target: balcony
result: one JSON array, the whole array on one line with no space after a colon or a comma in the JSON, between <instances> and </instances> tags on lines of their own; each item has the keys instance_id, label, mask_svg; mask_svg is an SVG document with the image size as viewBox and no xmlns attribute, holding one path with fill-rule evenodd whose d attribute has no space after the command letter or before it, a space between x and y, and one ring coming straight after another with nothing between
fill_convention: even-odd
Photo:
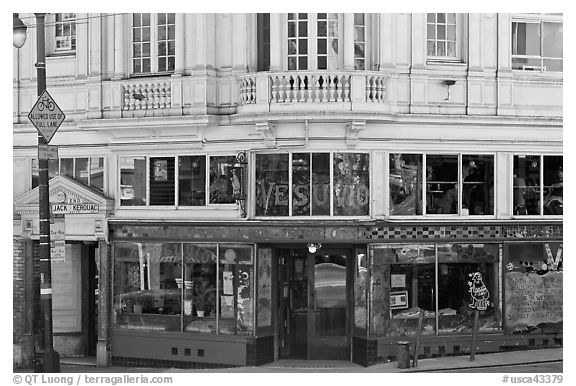
<instances>
[{"instance_id":1,"label":"balcony","mask_svg":"<svg viewBox=\"0 0 576 386\"><path fill-rule=\"evenodd\" d=\"M276 72L275 73L265 72L248 74L239 77L239 98L237 110L238 114L280 112L293 113L314 112L355 112L392 113L392 104L390 100L388 90L388 82L389 78L386 74L369 72L321 71Z\"/></svg>"}]
</instances>

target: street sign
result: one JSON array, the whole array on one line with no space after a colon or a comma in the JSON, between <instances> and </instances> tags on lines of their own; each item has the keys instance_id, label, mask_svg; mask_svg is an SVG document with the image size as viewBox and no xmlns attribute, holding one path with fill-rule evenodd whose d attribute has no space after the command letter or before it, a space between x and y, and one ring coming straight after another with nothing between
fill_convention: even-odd
<instances>
[{"instance_id":1,"label":"street sign","mask_svg":"<svg viewBox=\"0 0 576 386\"><path fill-rule=\"evenodd\" d=\"M65 115L50 95L47 90L44 90L33 107L28 115L29 120L31 121L41 135L43 136L47 143L49 143L55 133L65 118Z\"/></svg>"},{"instance_id":2,"label":"street sign","mask_svg":"<svg viewBox=\"0 0 576 386\"><path fill-rule=\"evenodd\" d=\"M38 158L41 159L46 159L50 160L52 159L57 160L58 158L58 148L57 146L49 145L39 145L38 148Z\"/></svg>"}]
</instances>

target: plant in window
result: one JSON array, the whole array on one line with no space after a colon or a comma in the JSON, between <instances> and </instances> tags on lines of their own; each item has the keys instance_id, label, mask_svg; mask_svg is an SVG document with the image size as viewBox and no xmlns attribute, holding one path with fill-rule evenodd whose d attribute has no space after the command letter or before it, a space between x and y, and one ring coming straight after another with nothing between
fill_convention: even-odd
<instances>
[{"instance_id":1,"label":"plant in window","mask_svg":"<svg viewBox=\"0 0 576 386\"><path fill-rule=\"evenodd\" d=\"M194 303L196 311L198 317L203 317L206 311L209 315L215 302L215 293L216 289L203 280L194 284Z\"/></svg>"}]
</instances>

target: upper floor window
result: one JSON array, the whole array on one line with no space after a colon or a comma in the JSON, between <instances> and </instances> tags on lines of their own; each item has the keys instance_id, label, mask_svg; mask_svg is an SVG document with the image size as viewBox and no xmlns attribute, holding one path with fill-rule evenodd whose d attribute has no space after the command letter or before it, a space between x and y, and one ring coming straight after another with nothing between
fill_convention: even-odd
<instances>
[{"instance_id":1,"label":"upper floor window","mask_svg":"<svg viewBox=\"0 0 576 386\"><path fill-rule=\"evenodd\" d=\"M343 63L342 44L344 31L342 19L342 14L334 13L288 13L287 18L287 70L335 70L341 68ZM364 70L366 66L366 49L367 43L365 14L354 14L354 65L356 70Z\"/></svg>"},{"instance_id":2,"label":"upper floor window","mask_svg":"<svg viewBox=\"0 0 576 386\"><path fill-rule=\"evenodd\" d=\"M457 15L454 13L427 13L427 54L429 58L445 60L456 60L459 56L457 25Z\"/></svg>"},{"instance_id":3,"label":"upper floor window","mask_svg":"<svg viewBox=\"0 0 576 386\"><path fill-rule=\"evenodd\" d=\"M256 154L256 216L369 216L370 193L369 176L369 155L362 153L327 153Z\"/></svg>"},{"instance_id":4,"label":"upper floor window","mask_svg":"<svg viewBox=\"0 0 576 386\"><path fill-rule=\"evenodd\" d=\"M490 155L444 154L390 154L389 163L390 215L412 215L435 214L462 215L494 215L494 157Z\"/></svg>"},{"instance_id":5,"label":"upper floor window","mask_svg":"<svg viewBox=\"0 0 576 386\"><path fill-rule=\"evenodd\" d=\"M522 19L514 18L512 22L512 69L536 71L563 71L563 22L556 17L545 17L545 20L528 17Z\"/></svg>"},{"instance_id":6,"label":"upper floor window","mask_svg":"<svg viewBox=\"0 0 576 386\"><path fill-rule=\"evenodd\" d=\"M563 215L563 156L524 155L514 155L513 176L513 215Z\"/></svg>"},{"instance_id":7,"label":"upper floor window","mask_svg":"<svg viewBox=\"0 0 576 386\"><path fill-rule=\"evenodd\" d=\"M354 65L356 70L366 70L366 28L365 15L361 13L355 13L354 16Z\"/></svg>"},{"instance_id":8,"label":"upper floor window","mask_svg":"<svg viewBox=\"0 0 576 386\"><path fill-rule=\"evenodd\" d=\"M55 52L76 51L76 13L57 13L55 16Z\"/></svg>"},{"instance_id":9,"label":"upper floor window","mask_svg":"<svg viewBox=\"0 0 576 386\"><path fill-rule=\"evenodd\" d=\"M234 168L235 156L216 156L210 157L207 163L207 155L188 155L190 156L164 157L120 157L120 205L125 206L204 206L208 204L234 204L236 195L241 186Z\"/></svg>"},{"instance_id":10,"label":"upper floor window","mask_svg":"<svg viewBox=\"0 0 576 386\"><path fill-rule=\"evenodd\" d=\"M175 64L175 13L160 13L156 14L144 13L135 13L132 17L132 70L133 74L144 74L170 72L174 70Z\"/></svg>"},{"instance_id":11,"label":"upper floor window","mask_svg":"<svg viewBox=\"0 0 576 386\"><path fill-rule=\"evenodd\" d=\"M75 158L70 158L50 159L48 163L49 167L49 179L59 175L63 175L74 179L79 182L97 189L103 192L104 186L104 157L79 157ZM39 185L38 159L33 158L32 161L32 189Z\"/></svg>"}]
</instances>

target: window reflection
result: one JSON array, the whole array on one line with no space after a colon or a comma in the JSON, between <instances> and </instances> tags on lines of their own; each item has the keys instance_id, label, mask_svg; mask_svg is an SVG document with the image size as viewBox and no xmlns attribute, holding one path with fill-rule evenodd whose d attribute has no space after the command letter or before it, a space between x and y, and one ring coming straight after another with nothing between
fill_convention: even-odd
<instances>
[{"instance_id":1,"label":"window reflection","mask_svg":"<svg viewBox=\"0 0 576 386\"><path fill-rule=\"evenodd\" d=\"M462 177L463 181L462 196L462 215L488 215L493 214L494 202L494 165L493 156L487 155L462 155Z\"/></svg>"},{"instance_id":2,"label":"window reflection","mask_svg":"<svg viewBox=\"0 0 576 386\"><path fill-rule=\"evenodd\" d=\"M390 215L422 215L422 202L421 198L422 188L422 155L418 154L391 154L389 160L389 177L390 199Z\"/></svg>"},{"instance_id":3,"label":"window reflection","mask_svg":"<svg viewBox=\"0 0 576 386\"><path fill-rule=\"evenodd\" d=\"M431 214L458 214L458 155L426 155L426 200L427 204L426 209L426 213Z\"/></svg>"}]
</instances>

